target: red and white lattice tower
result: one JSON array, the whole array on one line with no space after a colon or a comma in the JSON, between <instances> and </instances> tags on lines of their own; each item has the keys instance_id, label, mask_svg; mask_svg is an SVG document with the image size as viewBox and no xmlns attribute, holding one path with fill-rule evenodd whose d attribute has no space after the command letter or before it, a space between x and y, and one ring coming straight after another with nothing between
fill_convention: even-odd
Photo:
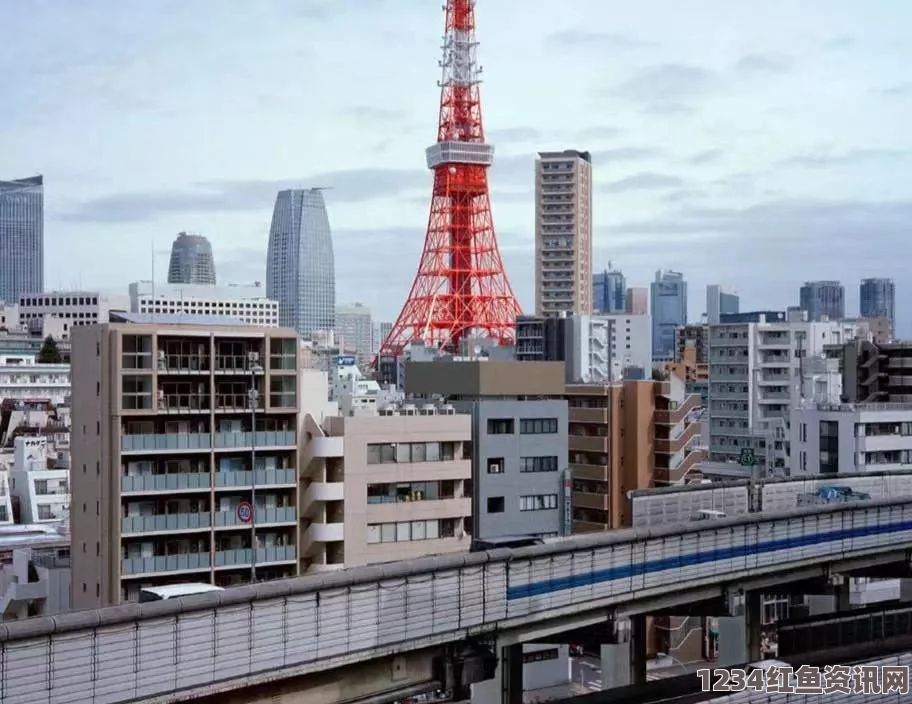
<instances>
[{"instance_id":1,"label":"red and white lattice tower","mask_svg":"<svg viewBox=\"0 0 912 704\"><path fill-rule=\"evenodd\" d=\"M485 143L479 89L481 68L477 65L476 53L474 0L447 0L443 52L440 108L437 142L426 150L427 165L434 172L433 191L426 237L414 282L403 308L379 352L379 356L398 355L409 342L420 342L437 349L458 352L461 340L482 336L509 344L515 337L515 320L521 311L504 270L495 234L490 205L487 170L493 162L494 148Z\"/></svg>"}]
</instances>

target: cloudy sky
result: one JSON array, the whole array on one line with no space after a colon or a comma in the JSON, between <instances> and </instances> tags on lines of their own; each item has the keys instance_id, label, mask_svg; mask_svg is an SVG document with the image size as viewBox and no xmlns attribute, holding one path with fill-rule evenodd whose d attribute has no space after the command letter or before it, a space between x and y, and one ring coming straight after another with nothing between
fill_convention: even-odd
<instances>
[{"instance_id":1,"label":"cloudy sky","mask_svg":"<svg viewBox=\"0 0 912 704\"><path fill-rule=\"evenodd\" d=\"M742 308L779 308L795 303L802 279L833 278L846 284L849 313L856 312L858 279L886 275L897 281L899 331L912 335L912 311L903 298L912 285L910 231L912 216L912 131L908 129L912 95L912 5L906 0L767 0L756 2L721 0L479 0L477 9L486 129L498 156L491 174L494 217L508 272L525 308L532 308L533 162L535 151L572 147L593 151L595 170L596 267L622 267L631 285L646 285L657 268L681 269L690 283L690 315L704 312L706 283L728 284L742 294ZM379 318L394 318L411 283L423 240L431 183L423 152L436 133L442 2L429 0L152 0L125 3L119 0L0 0L0 179L46 174L47 287L119 288L151 275L153 255L161 279L174 233L188 229L210 237L221 282L263 280L268 228L275 191L286 186L325 186L334 233L339 303L365 299Z\"/></svg>"}]
</instances>

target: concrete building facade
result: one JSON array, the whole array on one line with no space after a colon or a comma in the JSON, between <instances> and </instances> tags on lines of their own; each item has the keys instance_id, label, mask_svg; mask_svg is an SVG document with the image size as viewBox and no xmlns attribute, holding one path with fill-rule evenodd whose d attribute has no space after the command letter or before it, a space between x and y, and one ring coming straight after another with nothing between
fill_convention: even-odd
<instances>
[{"instance_id":1,"label":"concrete building facade","mask_svg":"<svg viewBox=\"0 0 912 704\"><path fill-rule=\"evenodd\" d=\"M56 405L62 404L69 398L71 389L69 364L45 364L37 362L35 355L0 355L0 401L9 400L14 402L27 400L46 399Z\"/></svg>"},{"instance_id":2,"label":"concrete building facade","mask_svg":"<svg viewBox=\"0 0 912 704\"><path fill-rule=\"evenodd\" d=\"M471 501L468 491L471 475L471 461L465 456L471 443L470 418L446 407L401 406L376 409L352 416L329 416L322 419L306 414L302 466L302 571L321 572L362 565L415 558L428 555L469 549L468 523L471 515Z\"/></svg>"},{"instance_id":3,"label":"concrete building facade","mask_svg":"<svg viewBox=\"0 0 912 704\"><path fill-rule=\"evenodd\" d=\"M373 326L370 308L360 303L355 303L351 305L337 305L335 309L335 334L345 352L355 355L358 365L365 367L371 362L374 353L373 344Z\"/></svg>"},{"instance_id":4,"label":"concrete building facade","mask_svg":"<svg viewBox=\"0 0 912 704\"><path fill-rule=\"evenodd\" d=\"M687 394L683 380L672 374L668 381L625 381L608 385L582 384L567 385L565 393L569 403L569 462L573 485L572 507L574 533L581 533L628 527L632 521L627 491L687 482L696 474L697 465L705 458L700 432L699 413L702 404L699 394Z\"/></svg>"},{"instance_id":5,"label":"concrete building facade","mask_svg":"<svg viewBox=\"0 0 912 704\"><path fill-rule=\"evenodd\" d=\"M298 449L297 445L299 344L297 334L289 329L160 322L121 323L78 327L73 334L72 506L73 608L90 608L135 599L142 587L181 582L209 582L224 586L294 575L298 573Z\"/></svg>"},{"instance_id":6,"label":"concrete building facade","mask_svg":"<svg viewBox=\"0 0 912 704\"><path fill-rule=\"evenodd\" d=\"M791 412L791 475L811 474L830 475L863 472L885 472L912 469L912 403L804 403Z\"/></svg>"},{"instance_id":7,"label":"concrete building facade","mask_svg":"<svg viewBox=\"0 0 912 704\"><path fill-rule=\"evenodd\" d=\"M530 362L493 360L411 362L407 364L405 393L423 397L442 396L454 407L470 416L472 425L470 456L472 464L472 537L477 540L521 536L549 537L570 533L569 491L565 484L567 464L567 401L562 397L565 383L563 364L559 362Z\"/></svg>"},{"instance_id":8,"label":"concrete building facade","mask_svg":"<svg viewBox=\"0 0 912 704\"><path fill-rule=\"evenodd\" d=\"M560 152L540 152L535 168L536 208L536 253L535 276L536 316L547 316L573 313L592 314L592 161L590 152L567 150Z\"/></svg>"},{"instance_id":9,"label":"concrete building facade","mask_svg":"<svg viewBox=\"0 0 912 704\"><path fill-rule=\"evenodd\" d=\"M645 315L649 314L649 290L645 287L632 287L627 289L625 304L625 312L634 315Z\"/></svg>"},{"instance_id":10,"label":"concrete building facade","mask_svg":"<svg viewBox=\"0 0 912 704\"><path fill-rule=\"evenodd\" d=\"M237 320L252 325L278 327L279 306L277 301L267 298L263 286L221 286L197 284L162 284L146 281L129 284L130 311L134 313L163 315L187 314L226 317L226 324L234 324Z\"/></svg>"},{"instance_id":11,"label":"concrete building facade","mask_svg":"<svg viewBox=\"0 0 912 704\"><path fill-rule=\"evenodd\" d=\"M20 326L28 328L30 323L50 316L63 320L64 338L68 338L75 326L90 325L109 322L111 311L129 311L129 296L110 294L97 291L52 291L43 293L29 293L19 299Z\"/></svg>"},{"instance_id":12,"label":"concrete building facade","mask_svg":"<svg viewBox=\"0 0 912 704\"><path fill-rule=\"evenodd\" d=\"M707 324L720 324L722 314L736 314L740 312L740 303L738 295L732 292L726 290L721 286L717 284L711 284L706 287L706 320Z\"/></svg>"},{"instance_id":13,"label":"concrete building facade","mask_svg":"<svg viewBox=\"0 0 912 704\"><path fill-rule=\"evenodd\" d=\"M808 377L813 375L812 361L822 362L826 346L854 339L859 332L856 324L841 322L767 321L765 314L758 314L755 322L729 323L709 326L709 406L708 410L711 459L716 462L740 462L749 460L766 473L788 467L789 431L789 412L808 392Z\"/></svg>"}]
</instances>

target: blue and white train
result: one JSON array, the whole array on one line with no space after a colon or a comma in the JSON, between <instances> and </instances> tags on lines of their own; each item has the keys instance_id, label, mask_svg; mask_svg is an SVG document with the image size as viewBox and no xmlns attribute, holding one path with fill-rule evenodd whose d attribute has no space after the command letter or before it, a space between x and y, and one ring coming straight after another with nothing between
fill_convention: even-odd
<instances>
[{"instance_id":1,"label":"blue and white train","mask_svg":"<svg viewBox=\"0 0 912 704\"><path fill-rule=\"evenodd\" d=\"M594 534L526 548L460 554L347 570L327 576L305 577L168 600L0 624L0 704L30 704L72 701L112 704L129 701L180 701L169 692L177 691L186 697L224 692L237 687L329 669L402 651L460 640L470 635L520 628L566 614L577 614L658 594L722 583L736 583L741 578L882 552L912 549L912 498L790 511L777 515L757 514L687 525Z\"/></svg>"}]
</instances>

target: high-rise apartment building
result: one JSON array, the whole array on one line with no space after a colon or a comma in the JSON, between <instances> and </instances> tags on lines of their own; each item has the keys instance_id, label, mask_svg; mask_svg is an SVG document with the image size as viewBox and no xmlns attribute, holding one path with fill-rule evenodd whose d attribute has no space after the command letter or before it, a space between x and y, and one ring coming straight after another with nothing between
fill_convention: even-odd
<instances>
[{"instance_id":1,"label":"high-rise apartment building","mask_svg":"<svg viewBox=\"0 0 912 704\"><path fill-rule=\"evenodd\" d=\"M808 377L813 373L815 364L823 362L824 346L840 344L855 338L859 332L857 324L836 321L814 322L780 320L768 323L765 314L758 314L754 321L747 322L747 314L741 314L743 321L709 326L709 406L708 410L711 460L723 462L735 462L751 456L763 473L787 466L789 413L806 393Z\"/></svg>"},{"instance_id":2,"label":"high-rise apartment building","mask_svg":"<svg viewBox=\"0 0 912 704\"><path fill-rule=\"evenodd\" d=\"M626 279L621 271L613 270L604 270L593 275L593 312L597 314L605 314L624 313L626 309L626 298L627 292Z\"/></svg>"},{"instance_id":3,"label":"high-rise apartment building","mask_svg":"<svg viewBox=\"0 0 912 704\"><path fill-rule=\"evenodd\" d=\"M649 312L649 290L645 287L632 287L627 289L625 300L625 312L634 315L647 315Z\"/></svg>"},{"instance_id":4,"label":"high-rise apartment building","mask_svg":"<svg viewBox=\"0 0 912 704\"><path fill-rule=\"evenodd\" d=\"M739 298L735 293L726 291L719 285L714 284L706 286L706 296L707 300L706 307L707 324L719 324L721 321L721 315L732 314L736 314L740 312L740 305Z\"/></svg>"},{"instance_id":5,"label":"high-rise apartment building","mask_svg":"<svg viewBox=\"0 0 912 704\"><path fill-rule=\"evenodd\" d=\"M807 311L809 322L817 322L823 320L839 321L845 318L845 299L844 288L839 281L808 281L800 289L799 304L802 310Z\"/></svg>"},{"instance_id":6,"label":"high-rise apartment building","mask_svg":"<svg viewBox=\"0 0 912 704\"><path fill-rule=\"evenodd\" d=\"M669 360L674 359L676 342L676 330L687 323L687 284L682 273L671 271L656 271L655 279L650 288L651 312L653 329L652 342L653 358Z\"/></svg>"},{"instance_id":7,"label":"high-rise apartment building","mask_svg":"<svg viewBox=\"0 0 912 704\"><path fill-rule=\"evenodd\" d=\"M573 150L567 150L560 152L541 152L536 163L536 316L554 316L563 313L592 313L592 166L590 153Z\"/></svg>"},{"instance_id":8,"label":"high-rise apartment building","mask_svg":"<svg viewBox=\"0 0 912 704\"><path fill-rule=\"evenodd\" d=\"M329 220L322 190L314 188L306 190L294 189L279 192L274 208L270 232L267 259L267 297L280 303L280 325L297 330L303 337L310 338L315 331L331 331L335 325L335 276L333 247Z\"/></svg>"},{"instance_id":9,"label":"high-rise apartment building","mask_svg":"<svg viewBox=\"0 0 912 704\"><path fill-rule=\"evenodd\" d=\"M8 181L0 181L0 301L15 303L24 295L44 291L44 221L43 176Z\"/></svg>"},{"instance_id":10,"label":"high-rise apartment building","mask_svg":"<svg viewBox=\"0 0 912 704\"><path fill-rule=\"evenodd\" d=\"M569 495L566 491L567 425L567 402L562 396L564 385L563 364L551 362L525 362L489 359L456 361L407 362L405 378L406 393L426 397L440 394L448 398L454 409L471 415L471 442L473 504L472 517L472 537L478 539L523 536L554 536L570 533Z\"/></svg>"},{"instance_id":11,"label":"high-rise apartment building","mask_svg":"<svg viewBox=\"0 0 912 704\"><path fill-rule=\"evenodd\" d=\"M828 356L838 359L842 377L842 396L848 403L897 403L912 404L912 342L874 343L866 340L856 339L827 350Z\"/></svg>"},{"instance_id":12,"label":"high-rise apartment building","mask_svg":"<svg viewBox=\"0 0 912 704\"><path fill-rule=\"evenodd\" d=\"M388 321L378 321L372 323L372 332L371 353L375 355L379 352L380 347L387 338L391 332L393 323Z\"/></svg>"},{"instance_id":13,"label":"high-rise apartment building","mask_svg":"<svg viewBox=\"0 0 912 704\"><path fill-rule=\"evenodd\" d=\"M181 324L128 322L79 327L73 333L73 396L71 452L72 605L77 610L133 600L144 586L186 582L207 582L226 586L298 574L298 391L299 343L296 333L289 329L194 325L181 318Z\"/></svg>"},{"instance_id":14,"label":"high-rise apartment building","mask_svg":"<svg viewBox=\"0 0 912 704\"><path fill-rule=\"evenodd\" d=\"M887 318L891 323L891 328L895 323L895 286L893 280L888 278L870 278L861 280L859 294L859 308L860 316L864 318Z\"/></svg>"},{"instance_id":15,"label":"high-rise apartment building","mask_svg":"<svg viewBox=\"0 0 912 704\"><path fill-rule=\"evenodd\" d=\"M196 234L181 232L177 236L172 245L167 280L169 284L183 284L216 285L216 274L213 254L211 245L206 237Z\"/></svg>"},{"instance_id":16,"label":"high-rise apartment building","mask_svg":"<svg viewBox=\"0 0 912 704\"><path fill-rule=\"evenodd\" d=\"M372 347L373 339L373 326L370 308L360 303L355 303L351 305L337 305L335 311L335 339L345 351L355 355L359 366L365 366L370 363L374 352Z\"/></svg>"}]
</instances>

